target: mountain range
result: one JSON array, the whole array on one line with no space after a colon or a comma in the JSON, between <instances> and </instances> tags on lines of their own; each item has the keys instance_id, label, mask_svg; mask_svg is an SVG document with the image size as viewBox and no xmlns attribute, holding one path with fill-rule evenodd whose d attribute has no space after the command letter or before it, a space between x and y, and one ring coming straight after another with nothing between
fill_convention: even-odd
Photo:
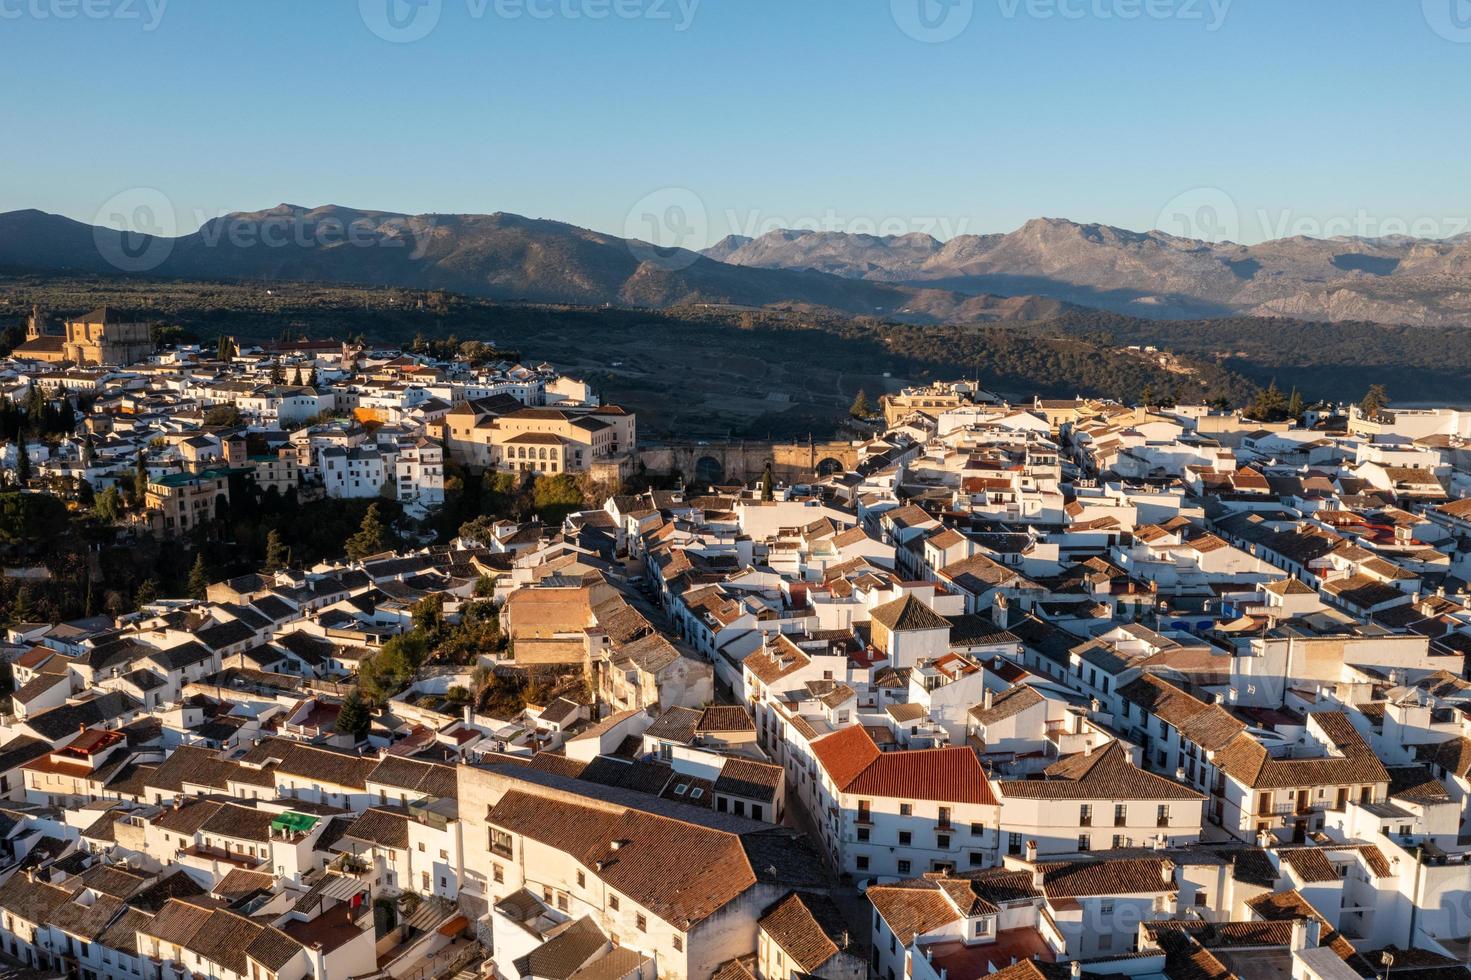
<instances>
[{"instance_id":1,"label":"mountain range","mask_svg":"<svg viewBox=\"0 0 1471 980\"><path fill-rule=\"evenodd\" d=\"M330 206L310 208L284 204L267 210L226 215L178 238L147 238L29 209L0 214L0 268L62 274L137 274L176 279L305 281L447 290L499 300L663 308L693 304L823 310L924 324L1042 320L1088 307L1155 319L1189 319L1241 315L1443 326L1471 324L1471 235L1449 240L1285 238L1248 247L1055 219L1037 219L1008 234L961 235L944 242L923 234L886 237L810 231L775 231L755 239L730 237L701 253L653 246L560 222L508 214L412 215Z\"/></svg>"},{"instance_id":2,"label":"mountain range","mask_svg":"<svg viewBox=\"0 0 1471 980\"><path fill-rule=\"evenodd\" d=\"M757 307L815 308L928 323L1043 319L1067 310L1066 303L1023 296L998 296L879 281L862 281L810 270L769 269L726 264L691 251L659 248L563 223L508 214L410 215L330 206L310 208L284 204L265 211L237 213L209 221L192 234L166 239L125 233L34 210L0 213L0 267L61 274L138 272L161 278L221 280L244 279L303 281L448 290L497 300L661 308L702 303Z\"/></svg>"},{"instance_id":3,"label":"mountain range","mask_svg":"<svg viewBox=\"0 0 1471 980\"><path fill-rule=\"evenodd\" d=\"M1155 231L1135 232L1109 226L1039 218L1008 234L961 235L944 242L923 234L888 237L805 231L775 231L755 239L730 237L705 252L707 256L745 267L821 271L858 280L1007 295L1027 294L1154 319L1190 319L1233 315L1274 316L1323 321L1359 321L1442 326L1471 324L1471 234L1447 240L1290 237L1249 246L1201 241Z\"/></svg>"}]
</instances>

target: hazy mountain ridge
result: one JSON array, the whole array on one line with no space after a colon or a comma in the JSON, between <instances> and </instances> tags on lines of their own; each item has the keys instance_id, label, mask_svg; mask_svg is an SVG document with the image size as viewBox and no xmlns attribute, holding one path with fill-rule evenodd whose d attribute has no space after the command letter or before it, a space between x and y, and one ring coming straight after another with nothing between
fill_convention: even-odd
<instances>
[{"instance_id":1,"label":"hazy mountain ridge","mask_svg":"<svg viewBox=\"0 0 1471 980\"><path fill-rule=\"evenodd\" d=\"M1331 239L1287 238L1250 246L1199 241L1157 231L1135 232L1110 226L1037 218L1011 234L962 235L943 243L927 235L881 237L824 232L776 231L753 240L727 239L711 251L726 263L765 268L806 269L870 281L942 287L953 291L1036 295L1150 318L1187 318L1241 314L1447 326L1471 324L1471 234L1441 241L1400 237Z\"/></svg>"},{"instance_id":2,"label":"hazy mountain ridge","mask_svg":"<svg viewBox=\"0 0 1471 980\"><path fill-rule=\"evenodd\" d=\"M667 250L559 222L504 213L413 215L330 206L310 208L285 204L264 211L237 213L211 220L194 233L169 240L129 235L33 210L0 214L0 265L46 272L113 274L136 271L159 277L218 280L251 279L386 285L426 289L445 289L493 299L595 305L631 305L661 308L698 303L764 307L820 307L851 315L873 315L923 322L984 322L1055 315L1068 308L1056 300L946 290L938 285L873 282L821 272L726 264L684 249ZM129 268L127 258L153 254L157 260Z\"/></svg>"}]
</instances>

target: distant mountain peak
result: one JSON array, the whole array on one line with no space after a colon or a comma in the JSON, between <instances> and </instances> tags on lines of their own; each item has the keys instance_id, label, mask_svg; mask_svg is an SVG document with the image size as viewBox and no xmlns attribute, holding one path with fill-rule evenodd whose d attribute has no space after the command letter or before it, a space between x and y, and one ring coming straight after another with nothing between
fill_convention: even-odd
<instances>
[{"instance_id":1,"label":"distant mountain peak","mask_svg":"<svg viewBox=\"0 0 1471 980\"><path fill-rule=\"evenodd\" d=\"M147 274L199 280L285 280L451 290L493 299L576 304L664 307L695 303L816 310L928 323L1039 319L1076 306L1159 319L1189 319L1241 315L1442 325L1471 324L1471 234L1443 241L1393 237L1322 240L1295 236L1248 247L1049 217L1035 218L1007 234L958 235L942 243L923 231L890 236L780 228L757 237L730 235L702 253L668 251L562 222L510 213L410 215L330 205L283 204L213 219L192 235L150 241L146 267L123 267L138 251L121 233L32 209L0 214L0 267L72 274ZM300 223L289 236L268 225L284 220ZM351 229L350 240L331 221Z\"/></svg>"}]
</instances>

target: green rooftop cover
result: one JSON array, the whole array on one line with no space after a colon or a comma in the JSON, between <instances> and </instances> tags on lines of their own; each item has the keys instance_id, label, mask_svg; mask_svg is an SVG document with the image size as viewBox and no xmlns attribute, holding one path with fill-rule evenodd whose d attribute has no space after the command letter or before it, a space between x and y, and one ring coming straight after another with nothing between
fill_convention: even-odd
<instances>
[{"instance_id":1,"label":"green rooftop cover","mask_svg":"<svg viewBox=\"0 0 1471 980\"><path fill-rule=\"evenodd\" d=\"M271 829L293 833L303 833L311 829L318 821L317 817L292 811L286 811L277 816L271 823Z\"/></svg>"}]
</instances>

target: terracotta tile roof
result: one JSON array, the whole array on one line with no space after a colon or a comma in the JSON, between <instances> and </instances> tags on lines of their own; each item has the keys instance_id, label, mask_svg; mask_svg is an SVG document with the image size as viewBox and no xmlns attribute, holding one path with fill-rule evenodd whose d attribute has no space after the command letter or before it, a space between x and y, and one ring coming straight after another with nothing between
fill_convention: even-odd
<instances>
[{"instance_id":1,"label":"terracotta tile roof","mask_svg":"<svg viewBox=\"0 0 1471 980\"><path fill-rule=\"evenodd\" d=\"M1301 919L1311 919L1317 922L1320 928L1320 945L1331 947L1337 955L1346 960L1356 955L1355 949L1341 933L1337 932L1306 898L1296 888L1283 892L1267 893L1248 900L1247 907L1263 921L1289 921Z\"/></svg>"},{"instance_id":2,"label":"terracotta tile roof","mask_svg":"<svg viewBox=\"0 0 1471 980\"><path fill-rule=\"evenodd\" d=\"M510 790L490 809L488 823L564 852L604 882L680 930L708 918L747 891L757 880L737 835L654 814L603 804L583 804Z\"/></svg>"},{"instance_id":3,"label":"terracotta tile roof","mask_svg":"<svg viewBox=\"0 0 1471 980\"><path fill-rule=\"evenodd\" d=\"M721 965L711 976L711 980L756 980L754 974L738 959L732 959Z\"/></svg>"},{"instance_id":4,"label":"terracotta tile roof","mask_svg":"<svg viewBox=\"0 0 1471 980\"><path fill-rule=\"evenodd\" d=\"M277 771L284 774L310 779L329 785L365 790L368 777L378 765L377 760L362 758L353 754L305 745L301 743L279 738L267 738L240 757L242 762L259 765L271 759L278 760Z\"/></svg>"},{"instance_id":5,"label":"terracotta tile roof","mask_svg":"<svg viewBox=\"0 0 1471 980\"><path fill-rule=\"evenodd\" d=\"M1451 773L1463 777L1471 772L1471 741L1464 737L1457 737L1420 750L1422 759L1428 762L1441 767Z\"/></svg>"},{"instance_id":6,"label":"terracotta tile roof","mask_svg":"<svg viewBox=\"0 0 1471 980\"><path fill-rule=\"evenodd\" d=\"M1243 732L1215 755L1214 764L1224 773L1254 789L1273 789L1388 782L1388 773L1342 712L1320 711L1309 715L1332 741L1341 755L1316 758L1273 759L1251 734Z\"/></svg>"},{"instance_id":7,"label":"terracotta tile roof","mask_svg":"<svg viewBox=\"0 0 1471 980\"><path fill-rule=\"evenodd\" d=\"M716 793L773 802L784 777L784 771L781 766L738 758L727 758L712 788Z\"/></svg>"},{"instance_id":8,"label":"terracotta tile roof","mask_svg":"<svg viewBox=\"0 0 1471 980\"><path fill-rule=\"evenodd\" d=\"M1320 848L1312 847L1302 847L1278 850L1279 858L1291 868L1299 880L1306 884L1330 882L1339 880L1339 876L1330 861Z\"/></svg>"},{"instance_id":9,"label":"terracotta tile roof","mask_svg":"<svg viewBox=\"0 0 1471 980\"><path fill-rule=\"evenodd\" d=\"M354 840L382 847L403 850L409 847L408 826L409 818L407 812L397 808L375 807L367 810L353 822L343 835Z\"/></svg>"},{"instance_id":10,"label":"terracotta tile roof","mask_svg":"<svg viewBox=\"0 0 1471 980\"><path fill-rule=\"evenodd\" d=\"M935 801L997 805L997 799L974 751L967 747L940 748L883 753L861 772L845 789L847 793Z\"/></svg>"},{"instance_id":11,"label":"terracotta tile roof","mask_svg":"<svg viewBox=\"0 0 1471 980\"><path fill-rule=\"evenodd\" d=\"M1126 858L1119 859L1075 860L1037 863L1037 867L1042 873L1042 888L1049 900L1075 897L1150 894L1178 891L1173 878L1174 862L1158 858Z\"/></svg>"},{"instance_id":12,"label":"terracotta tile roof","mask_svg":"<svg viewBox=\"0 0 1471 980\"><path fill-rule=\"evenodd\" d=\"M1014 716L1031 707L1044 702L1045 698L1032 687L1025 685L1018 685L993 696L991 707L985 707L983 702L971 708L969 714L977 722L984 725L993 724Z\"/></svg>"},{"instance_id":13,"label":"terracotta tile roof","mask_svg":"<svg viewBox=\"0 0 1471 980\"><path fill-rule=\"evenodd\" d=\"M455 798L457 793L457 774L454 766L422 760L391 756L387 756L377 763L365 778L366 782L408 791L408 797L429 796L440 798Z\"/></svg>"},{"instance_id":14,"label":"terracotta tile roof","mask_svg":"<svg viewBox=\"0 0 1471 980\"><path fill-rule=\"evenodd\" d=\"M1202 922L1198 920L1159 920L1142 924L1147 937L1156 941L1169 932L1183 932L1203 946L1214 949L1247 946L1287 945L1291 939L1292 924L1288 921L1252 921Z\"/></svg>"},{"instance_id":15,"label":"terracotta tile roof","mask_svg":"<svg viewBox=\"0 0 1471 980\"><path fill-rule=\"evenodd\" d=\"M928 715L928 708L922 703L914 702L896 703L887 706L886 713L894 720L901 723L906 723L916 721Z\"/></svg>"},{"instance_id":16,"label":"terracotta tile roof","mask_svg":"<svg viewBox=\"0 0 1471 980\"><path fill-rule=\"evenodd\" d=\"M998 784L1003 797L1039 799L1159 800L1204 801L1204 795L1174 781L1142 770L1132 764L1119 741L1111 741L1106 746L1087 755L1077 754L1063 759L1044 770L1044 778L1005 781Z\"/></svg>"},{"instance_id":17,"label":"terracotta tile roof","mask_svg":"<svg viewBox=\"0 0 1471 980\"><path fill-rule=\"evenodd\" d=\"M1180 730L1196 715L1206 709L1206 704L1167 681L1153 674L1145 674L1118 688L1117 695Z\"/></svg>"},{"instance_id":18,"label":"terracotta tile roof","mask_svg":"<svg viewBox=\"0 0 1471 980\"><path fill-rule=\"evenodd\" d=\"M958 747L882 753L862 726L853 726L814 742L812 748L819 762L841 792L857 795L995 805L997 800L973 750L967 747Z\"/></svg>"},{"instance_id":19,"label":"terracotta tile roof","mask_svg":"<svg viewBox=\"0 0 1471 980\"><path fill-rule=\"evenodd\" d=\"M1161 948L1165 953L1165 965L1163 973L1168 980L1241 980L1237 974L1228 968L1208 949L1202 946L1184 932L1174 931L1162 934L1159 938Z\"/></svg>"},{"instance_id":20,"label":"terracotta tile roof","mask_svg":"<svg viewBox=\"0 0 1471 980\"><path fill-rule=\"evenodd\" d=\"M916 631L942 629L949 630L951 624L911 592L897 599L870 609L870 619L884 626L892 632Z\"/></svg>"},{"instance_id":21,"label":"terracotta tile roof","mask_svg":"<svg viewBox=\"0 0 1471 980\"><path fill-rule=\"evenodd\" d=\"M657 718L644 732L644 737L671 741L686 744L693 742L703 715L699 710L676 706L668 709Z\"/></svg>"},{"instance_id":22,"label":"terracotta tile roof","mask_svg":"<svg viewBox=\"0 0 1471 980\"><path fill-rule=\"evenodd\" d=\"M840 789L853 781L869 765L882 754L862 726L852 726L812 742L812 751L818 762Z\"/></svg>"},{"instance_id":23,"label":"terracotta tile roof","mask_svg":"<svg viewBox=\"0 0 1471 980\"><path fill-rule=\"evenodd\" d=\"M1023 960L989 975L988 980L1063 980L1071 977L1070 965L1029 960Z\"/></svg>"},{"instance_id":24,"label":"terracotta tile roof","mask_svg":"<svg viewBox=\"0 0 1471 980\"><path fill-rule=\"evenodd\" d=\"M810 658L794 644L782 637L778 637L768 646L749 655L743 662L744 667L749 670L761 683L769 685L786 676L797 671L811 662Z\"/></svg>"},{"instance_id":25,"label":"terracotta tile roof","mask_svg":"<svg viewBox=\"0 0 1471 980\"><path fill-rule=\"evenodd\" d=\"M597 958L571 975L570 980L622 980L635 975L642 976L652 971L653 963L649 958L628 947L615 947Z\"/></svg>"},{"instance_id":26,"label":"terracotta tile roof","mask_svg":"<svg viewBox=\"0 0 1471 980\"><path fill-rule=\"evenodd\" d=\"M828 708L835 709L856 697L855 689L844 683L834 685L823 694L819 696L819 700Z\"/></svg>"},{"instance_id":27,"label":"terracotta tile roof","mask_svg":"<svg viewBox=\"0 0 1471 980\"><path fill-rule=\"evenodd\" d=\"M871 886L866 893L867 898L895 936L906 942L916 934L923 935L941 927L960 920L961 916L945 892L937 888L919 888L899 886Z\"/></svg>"},{"instance_id":28,"label":"terracotta tile roof","mask_svg":"<svg viewBox=\"0 0 1471 980\"><path fill-rule=\"evenodd\" d=\"M1451 797L1446 786L1424 766L1392 767L1388 769L1391 781L1389 795L1394 798L1414 803L1431 804L1451 802Z\"/></svg>"},{"instance_id":29,"label":"terracotta tile roof","mask_svg":"<svg viewBox=\"0 0 1471 980\"><path fill-rule=\"evenodd\" d=\"M514 965L521 975L556 980L567 980L599 954L608 941L591 917L583 916L551 939L537 947L525 956L515 959Z\"/></svg>"},{"instance_id":30,"label":"terracotta tile roof","mask_svg":"<svg viewBox=\"0 0 1471 980\"><path fill-rule=\"evenodd\" d=\"M814 973L825 963L849 945L849 934L841 912L831 898L821 895L792 892L767 910L757 924L796 964L803 972Z\"/></svg>"},{"instance_id":31,"label":"terracotta tile roof","mask_svg":"<svg viewBox=\"0 0 1471 980\"><path fill-rule=\"evenodd\" d=\"M754 732L755 728L754 723L744 707L740 705L711 705L705 708L696 728L697 732Z\"/></svg>"}]
</instances>

